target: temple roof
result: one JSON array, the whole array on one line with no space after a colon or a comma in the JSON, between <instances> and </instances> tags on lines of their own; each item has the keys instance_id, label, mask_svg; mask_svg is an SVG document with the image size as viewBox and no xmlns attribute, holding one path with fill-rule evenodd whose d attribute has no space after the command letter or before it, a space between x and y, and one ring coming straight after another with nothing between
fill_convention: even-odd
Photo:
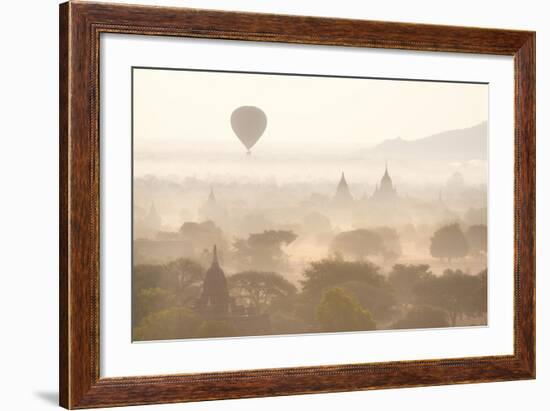
<instances>
[{"instance_id":1,"label":"temple roof","mask_svg":"<svg viewBox=\"0 0 550 411\"><path fill-rule=\"evenodd\" d=\"M153 227L160 227L161 223L161 218L156 209L154 202L152 202L148 212L145 218L146 223L150 226Z\"/></svg>"},{"instance_id":2,"label":"temple roof","mask_svg":"<svg viewBox=\"0 0 550 411\"><path fill-rule=\"evenodd\" d=\"M340 201L348 201L353 200L353 198L350 192L348 184L345 178L344 172L342 172L341 177L341 178L337 187L337 188L335 196L335 200Z\"/></svg>"},{"instance_id":3,"label":"temple roof","mask_svg":"<svg viewBox=\"0 0 550 411\"><path fill-rule=\"evenodd\" d=\"M381 180L381 185L388 185L388 183L391 187L392 183L392 180L388 172L388 170L387 161L385 167L385 172Z\"/></svg>"},{"instance_id":4,"label":"temple roof","mask_svg":"<svg viewBox=\"0 0 550 411\"><path fill-rule=\"evenodd\" d=\"M214 194L213 188L211 186L208 199L208 203L211 204L216 204L216 198Z\"/></svg>"},{"instance_id":5,"label":"temple roof","mask_svg":"<svg viewBox=\"0 0 550 411\"><path fill-rule=\"evenodd\" d=\"M217 313L224 313L228 311L229 296L225 274L219 263L216 245L213 245L212 260L210 268L206 272L203 284L202 294L200 298L200 305L202 309Z\"/></svg>"}]
</instances>

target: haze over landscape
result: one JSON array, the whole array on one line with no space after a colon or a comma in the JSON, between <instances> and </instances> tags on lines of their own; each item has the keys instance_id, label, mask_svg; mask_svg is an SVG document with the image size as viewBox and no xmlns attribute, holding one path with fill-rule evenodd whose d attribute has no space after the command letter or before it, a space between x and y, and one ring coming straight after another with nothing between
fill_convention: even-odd
<instances>
[{"instance_id":1,"label":"haze over landscape","mask_svg":"<svg viewBox=\"0 0 550 411\"><path fill-rule=\"evenodd\" d=\"M487 85L431 82L134 69L134 223L133 326L135 340L143 340L251 335L482 325L486 323L487 157ZM268 124L249 145L230 125L231 114L244 105L265 116Z\"/></svg>"}]
</instances>

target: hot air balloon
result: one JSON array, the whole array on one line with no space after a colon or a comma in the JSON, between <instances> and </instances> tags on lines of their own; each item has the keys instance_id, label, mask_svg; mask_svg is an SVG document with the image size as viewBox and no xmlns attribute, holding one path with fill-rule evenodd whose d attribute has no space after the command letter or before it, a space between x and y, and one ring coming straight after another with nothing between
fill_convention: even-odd
<instances>
[{"instance_id":1,"label":"hot air balloon","mask_svg":"<svg viewBox=\"0 0 550 411\"><path fill-rule=\"evenodd\" d=\"M267 118L264 112L260 108L253 106L241 106L234 110L231 116L231 125L234 132L247 150L247 154L250 154L250 150L260 138L265 130L267 125Z\"/></svg>"}]
</instances>

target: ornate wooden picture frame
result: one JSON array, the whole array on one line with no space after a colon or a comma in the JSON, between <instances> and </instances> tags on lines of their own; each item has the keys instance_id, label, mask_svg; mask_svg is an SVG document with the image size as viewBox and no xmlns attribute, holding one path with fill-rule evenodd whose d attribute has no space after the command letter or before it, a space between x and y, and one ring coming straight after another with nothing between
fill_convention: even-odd
<instances>
[{"instance_id":1,"label":"ornate wooden picture frame","mask_svg":"<svg viewBox=\"0 0 550 411\"><path fill-rule=\"evenodd\" d=\"M60 5L60 341L60 405L69 409L315 393L528 379L535 378L535 32L322 18L226 12L176 8L70 2ZM514 355L321 366L134 377L100 378L99 278L100 228L99 95L100 37L102 33L274 42L442 52L472 53L514 56L515 96L514 249Z\"/></svg>"}]
</instances>

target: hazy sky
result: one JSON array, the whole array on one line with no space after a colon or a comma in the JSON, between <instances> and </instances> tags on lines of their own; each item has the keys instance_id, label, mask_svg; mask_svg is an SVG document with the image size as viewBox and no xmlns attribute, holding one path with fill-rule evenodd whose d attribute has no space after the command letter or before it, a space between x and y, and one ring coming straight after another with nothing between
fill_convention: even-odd
<instances>
[{"instance_id":1,"label":"hazy sky","mask_svg":"<svg viewBox=\"0 0 550 411\"><path fill-rule=\"evenodd\" d=\"M246 150L233 132L230 123L231 112L239 106L250 105L260 107L267 116L267 129L252 150L252 157L265 159L263 170L267 175L282 167L292 167L289 162L311 158L312 163L328 158L343 156L371 147L384 140L399 137L412 140L449 130L470 127L488 119L488 85L364 79L180 71L166 70L134 69L134 146L136 175L152 173L158 174L201 175L208 171L215 174L225 172L251 172L239 168ZM268 164L275 167L270 171Z\"/></svg>"}]
</instances>

